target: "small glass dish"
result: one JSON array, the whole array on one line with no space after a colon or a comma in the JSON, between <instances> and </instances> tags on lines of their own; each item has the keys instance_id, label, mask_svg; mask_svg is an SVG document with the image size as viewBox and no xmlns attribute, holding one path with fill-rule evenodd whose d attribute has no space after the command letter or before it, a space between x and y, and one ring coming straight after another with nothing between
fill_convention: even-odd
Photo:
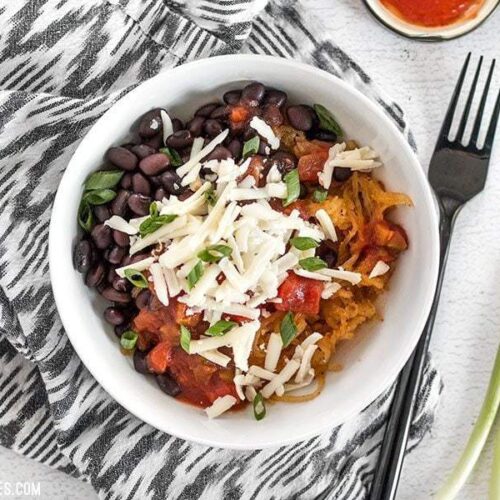
<instances>
[{"instance_id":1,"label":"small glass dish","mask_svg":"<svg viewBox=\"0 0 500 500\"><path fill-rule=\"evenodd\" d=\"M435 42L450 40L465 35L478 27L493 13L496 8L500 4L500 0L485 0L483 4L475 17L454 23L449 25L434 27L429 27L412 24L398 17L385 7L380 0L363 0L369 10L377 20L387 28L405 37L422 41Z\"/></svg>"}]
</instances>

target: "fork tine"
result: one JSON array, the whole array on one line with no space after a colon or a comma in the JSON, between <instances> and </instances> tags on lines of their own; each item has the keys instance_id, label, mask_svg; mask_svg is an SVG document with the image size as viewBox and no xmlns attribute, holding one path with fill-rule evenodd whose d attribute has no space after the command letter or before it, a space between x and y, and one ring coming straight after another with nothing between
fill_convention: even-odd
<instances>
[{"instance_id":1,"label":"fork tine","mask_svg":"<svg viewBox=\"0 0 500 500\"><path fill-rule=\"evenodd\" d=\"M470 144L477 146L477 142L478 140L485 107L492 78L496 62L497 60L493 59L484 88L479 107L477 113L472 133L471 132Z\"/></svg>"},{"instance_id":2,"label":"fork tine","mask_svg":"<svg viewBox=\"0 0 500 500\"><path fill-rule=\"evenodd\" d=\"M456 106L459 98L464 80L468 67L471 56L471 53L469 52L464 63L451 100L441 129L439 138L438 143L442 141L446 141L448 137L450 130L451 124L452 124Z\"/></svg>"},{"instance_id":3,"label":"fork tine","mask_svg":"<svg viewBox=\"0 0 500 500\"><path fill-rule=\"evenodd\" d=\"M475 93L483 61L483 56L481 56L476 71L470 90L465 106L459 126L457 133L456 138L459 142L463 142L466 125L472 103Z\"/></svg>"},{"instance_id":4,"label":"fork tine","mask_svg":"<svg viewBox=\"0 0 500 500\"><path fill-rule=\"evenodd\" d=\"M495 134L499 116L500 114L500 92L499 90L493 112L483 148L487 152L485 153L490 153L492 149Z\"/></svg>"}]
</instances>

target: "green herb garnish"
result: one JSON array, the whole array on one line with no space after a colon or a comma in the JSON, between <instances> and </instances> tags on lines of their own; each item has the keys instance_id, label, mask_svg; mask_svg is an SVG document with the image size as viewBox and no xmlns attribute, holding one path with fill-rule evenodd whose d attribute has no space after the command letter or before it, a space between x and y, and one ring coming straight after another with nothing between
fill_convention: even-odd
<instances>
[{"instance_id":1,"label":"green herb garnish","mask_svg":"<svg viewBox=\"0 0 500 500\"><path fill-rule=\"evenodd\" d=\"M297 332L297 327L294 321L292 313L288 312L284 317L281 322L280 329L280 333L283 345L286 348L292 341L295 337Z\"/></svg>"},{"instance_id":2,"label":"green herb garnish","mask_svg":"<svg viewBox=\"0 0 500 500\"><path fill-rule=\"evenodd\" d=\"M192 289L200 279L202 277L204 270L202 261L200 260L191 270L187 276L187 278L189 289Z\"/></svg>"},{"instance_id":3,"label":"green herb garnish","mask_svg":"<svg viewBox=\"0 0 500 500\"><path fill-rule=\"evenodd\" d=\"M242 158L245 159L254 154L258 153L260 145L260 140L259 136L254 136L254 137L245 142L243 146L242 154Z\"/></svg>"},{"instance_id":4,"label":"green herb garnish","mask_svg":"<svg viewBox=\"0 0 500 500\"><path fill-rule=\"evenodd\" d=\"M83 196L82 201L87 203L90 205L101 205L107 203L112 200L116 197L116 192L110 189L100 189L98 190L94 190L85 192Z\"/></svg>"},{"instance_id":5,"label":"green herb garnish","mask_svg":"<svg viewBox=\"0 0 500 500\"><path fill-rule=\"evenodd\" d=\"M237 323L233 321L219 320L213 325L208 328L205 333L210 336L221 336L225 334L237 325Z\"/></svg>"},{"instance_id":6,"label":"green herb garnish","mask_svg":"<svg viewBox=\"0 0 500 500\"><path fill-rule=\"evenodd\" d=\"M142 288L148 288L148 281L144 274L134 269L130 268L124 270L124 274L128 281L132 283L135 287Z\"/></svg>"},{"instance_id":7,"label":"green herb garnish","mask_svg":"<svg viewBox=\"0 0 500 500\"><path fill-rule=\"evenodd\" d=\"M219 262L222 258L227 257L232 254L232 248L226 245L217 244L219 245L212 245L203 250L199 252L197 256L203 261L208 263Z\"/></svg>"},{"instance_id":8,"label":"green herb garnish","mask_svg":"<svg viewBox=\"0 0 500 500\"><path fill-rule=\"evenodd\" d=\"M263 397L261 393L257 393L253 401L253 408L255 419L258 421L262 420L265 417L266 413L266 409Z\"/></svg>"},{"instance_id":9,"label":"green herb garnish","mask_svg":"<svg viewBox=\"0 0 500 500\"><path fill-rule=\"evenodd\" d=\"M164 225L170 223L178 217L174 214L167 214L165 215L154 215L149 217L140 224L139 229L141 237L154 232Z\"/></svg>"},{"instance_id":10,"label":"green herb garnish","mask_svg":"<svg viewBox=\"0 0 500 500\"><path fill-rule=\"evenodd\" d=\"M120 181L124 174L124 171L114 170L110 170L108 171L99 171L95 172L89 176L85 182L84 186L86 191L108 189L115 187Z\"/></svg>"},{"instance_id":11,"label":"green herb garnish","mask_svg":"<svg viewBox=\"0 0 500 500\"><path fill-rule=\"evenodd\" d=\"M297 249L302 251L314 248L316 248L320 245L317 241L312 238L308 237L295 237L290 240L291 244Z\"/></svg>"},{"instance_id":12,"label":"green herb garnish","mask_svg":"<svg viewBox=\"0 0 500 500\"><path fill-rule=\"evenodd\" d=\"M181 325L180 328L180 344L183 350L189 354L190 350L191 333L190 330L183 325Z\"/></svg>"},{"instance_id":13,"label":"green herb garnish","mask_svg":"<svg viewBox=\"0 0 500 500\"><path fill-rule=\"evenodd\" d=\"M206 201L210 206L214 206L216 204L217 200L217 195L215 194L215 190L211 187L204 192L204 196Z\"/></svg>"},{"instance_id":14,"label":"green herb garnish","mask_svg":"<svg viewBox=\"0 0 500 500\"><path fill-rule=\"evenodd\" d=\"M132 330L127 330L121 335L120 339L120 343L123 349L127 350L131 350L135 347L138 337L138 333Z\"/></svg>"},{"instance_id":15,"label":"green herb garnish","mask_svg":"<svg viewBox=\"0 0 500 500\"><path fill-rule=\"evenodd\" d=\"M343 134L342 130L340 126L329 110L323 106L315 103L313 107L318 117L319 121L319 128L325 130L332 132L338 137L341 137Z\"/></svg>"},{"instance_id":16,"label":"green herb garnish","mask_svg":"<svg viewBox=\"0 0 500 500\"><path fill-rule=\"evenodd\" d=\"M300 194L300 185L298 169L294 169L286 174L284 177L284 180L286 184L287 190L287 196L283 203L284 206L287 206L299 198Z\"/></svg>"},{"instance_id":17,"label":"green herb garnish","mask_svg":"<svg viewBox=\"0 0 500 500\"><path fill-rule=\"evenodd\" d=\"M181 158L179 154L175 149L169 147L166 147L159 149L159 152L164 154L168 156L172 165L172 166L177 167L182 165L183 163Z\"/></svg>"},{"instance_id":18,"label":"green herb garnish","mask_svg":"<svg viewBox=\"0 0 500 500\"><path fill-rule=\"evenodd\" d=\"M329 267L325 261L318 257L309 257L304 259L299 260L299 265L304 269L308 271L315 271Z\"/></svg>"},{"instance_id":19,"label":"green herb garnish","mask_svg":"<svg viewBox=\"0 0 500 500\"><path fill-rule=\"evenodd\" d=\"M326 200L328 193L328 191L319 189L316 189L313 193L313 200L318 203L324 202Z\"/></svg>"},{"instance_id":20,"label":"green herb garnish","mask_svg":"<svg viewBox=\"0 0 500 500\"><path fill-rule=\"evenodd\" d=\"M92 210L89 204L83 201L82 201L79 208L78 215L78 223L86 232L90 232L92 228L94 220Z\"/></svg>"}]
</instances>

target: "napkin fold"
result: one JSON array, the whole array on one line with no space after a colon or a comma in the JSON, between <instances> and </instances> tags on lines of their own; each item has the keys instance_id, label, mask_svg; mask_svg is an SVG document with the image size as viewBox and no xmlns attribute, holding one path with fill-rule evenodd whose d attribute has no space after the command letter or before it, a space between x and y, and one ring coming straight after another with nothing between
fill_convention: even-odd
<instances>
[{"instance_id":1,"label":"napkin fold","mask_svg":"<svg viewBox=\"0 0 500 500\"><path fill-rule=\"evenodd\" d=\"M308 441L269 450L244 452L216 449L187 442L161 432L138 420L114 401L95 381L73 350L57 314L50 285L48 262L48 233L51 207L60 178L78 143L95 121L128 89L163 70L201 57L240 52L270 54L311 63L345 80L383 107L414 147L414 143L401 108L381 93L362 69L333 40L317 20L310 17L297 1L268 0L105 0L21 0L3 3L0 13L0 263L0 444L92 484L101 498L250 499L365 499L375 466L393 392L392 387L352 420ZM432 423L441 388L440 376L428 361L411 431L410 448L418 444Z\"/></svg>"}]
</instances>

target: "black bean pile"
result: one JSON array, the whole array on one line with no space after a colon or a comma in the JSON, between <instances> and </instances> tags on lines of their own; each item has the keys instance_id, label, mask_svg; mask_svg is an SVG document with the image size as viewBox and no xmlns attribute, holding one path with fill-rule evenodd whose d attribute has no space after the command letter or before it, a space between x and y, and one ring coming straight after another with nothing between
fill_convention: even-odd
<instances>
[{"instance_id":1,"label":"black bean pile","mask_svg":"<svg viewBox=\"0 0 500 500\"><path fill-rule=\"evenodd\" d=\"M134 140L128 143L112 147L107 151L102 171L120 171L121 175L117 183L85 201L85 194L80 209L80 223L86 231L74 250L74 263L77 270L85 275L85 282L113 304L104 311L105 320L113 326L118 336L130 328L130 322L140 309L150 306L152 299L149 289L136 289L130 281L117 275L115 269L141 260L151 255L149 250L129 257L129 236L102 224L114 214L127 219L148 215L152 201L175 195L184 200L193 193L182 185L175 168L188 161L194 138L203 136L205 144L229 127L230 132L223 144L217 146L203 161L214 159L219 160L233 158L236 162L241 161L245 143L258 135L248 124L253 116L258 116L271 126L287 124L299 131L305 132L308 138L334 142L337 138L337 133L320 126L321 117L312 107L305 105L287 105L287 93L273 88L268 88L258 82L252 82L240 90L230 90L223 95L222 101L214 101L201 106L185 124L180 118L171 116L173 131L164 144L160 108L148 111L140 119ZM265 140L261 138L256 153L260 155L267 171L275 164L283 175L296 168L298 159L289 151L271 151ZM332 265L336 257L335 250L324 245L320 250L320 255ZM135 368L141 372L145 370L144 354L137 350L134 356ZM262 179L266 172L258 172Z\"/></svg>"}]
</instances>

